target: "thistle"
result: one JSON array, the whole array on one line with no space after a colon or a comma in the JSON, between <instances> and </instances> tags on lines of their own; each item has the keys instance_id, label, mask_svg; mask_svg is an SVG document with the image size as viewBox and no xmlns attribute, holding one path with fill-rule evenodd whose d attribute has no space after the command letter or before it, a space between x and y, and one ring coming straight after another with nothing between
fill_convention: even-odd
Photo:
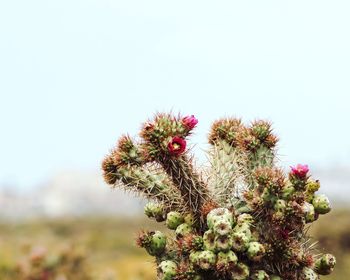
<instances>
[{"instance_id":1,"label":"thistle","mask_svg":"<svg viewBox=\"0 0 350 280\"><path fill-rule=\"evenodd\" d=\"M211 146L208 152L210 164L209 168L197 168L189 151L188 139L199 121L193 116L174 116L170 114L157 114L154 118L143 125L138 143L128 136L122 136L117 145L103 161L102 166L105 182L115 187L121 187L144 197L150 201L145 207L145 213L148 217L166 225L175 234L167 237L159 231L141 231L136 243L156 259L158 280L180 280L193 279L197 280L266 279L283 279L287 280L308 279L319 279L319 275L327 275L333 271L336 261L334 255L326 254L320 256L310 244L306 226L331 210L330 202L325 195L317 193L320 187L319 181L312 179L307 165L296 164L287 175L277 166L275 161L277 139L269 122L258 120L246 126L240 119L228 118L219 120L214 123L209 134L209 142Z\"/></svg>"}]
</instances>

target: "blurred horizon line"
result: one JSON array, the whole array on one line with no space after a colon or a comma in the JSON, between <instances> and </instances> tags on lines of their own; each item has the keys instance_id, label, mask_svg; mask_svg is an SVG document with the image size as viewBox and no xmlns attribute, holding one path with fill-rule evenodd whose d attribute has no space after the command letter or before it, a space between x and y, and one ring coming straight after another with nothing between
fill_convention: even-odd
<instances>
[{"instance_id":1,"label":"blurred horizon line","mask_svg":"<svg viewBox=\"0 0 350 280\"><path fill-rule=\"evenodd\" d=\"M12 219L20 219L24 217L34 217L38 216L57 217L61 217L67 215L89 215L93 214L134 215L142 212L142 208L147 200L118 188L112 188L104 182L101 174L94 170L74 170L70 170L62 171L51 177L46 182L29 189L22 190L11 187L0 187L0 204L3 209L0 216ZM349 206L350 196L350 189L348 187L350 180L350 166L333 166L330 168L311 168L311 174L314 179L318 179L321 184L321 188L319 192L327 195L332 203L338 207L342 207Z\"/></svg>"}]
</instances>

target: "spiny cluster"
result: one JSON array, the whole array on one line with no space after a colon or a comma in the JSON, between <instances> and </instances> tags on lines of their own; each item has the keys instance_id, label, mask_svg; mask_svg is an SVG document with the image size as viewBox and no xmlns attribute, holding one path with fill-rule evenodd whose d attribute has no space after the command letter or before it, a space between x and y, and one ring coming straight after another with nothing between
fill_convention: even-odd
<instances>
[{"instance_id":1,"label":"spiny cluster","mask_svg":"<svg viewBox=\"0 0 350 280\"><path fill-rule=\"evenodd\" d=\"M209 134L209 141L211 148L208 152L210 160L210 169L200 172L195 168L187 147L187 138L198 123L194 116L174 116L170 114L157 114L153 120L145 123L140 133L141 140L137 143L128 136L122 136L117 145L104 160L102 164L105 181L114 186L118 186L144 196L151 201L145 206L145 214L150 218L164 223L174 233L167 236L159 231L141 231L136 243L156 259L158 279L166 280L247 279L281 279L292 280L299 279L310 280L331 273L335 265L335 257L329 254L316 254L315 250L310 244L307 234L307 224L314 222L320 215L328 213L331 209L328 198L324 195L315 193L321 188L319 182L310 178L308 166L300 164L292 168L286 176L275 164L277 137L273 135L270 123L258 120L246 127L239 119L229 118L219 120L214 123Z\"/></svg>"}]
</instances>

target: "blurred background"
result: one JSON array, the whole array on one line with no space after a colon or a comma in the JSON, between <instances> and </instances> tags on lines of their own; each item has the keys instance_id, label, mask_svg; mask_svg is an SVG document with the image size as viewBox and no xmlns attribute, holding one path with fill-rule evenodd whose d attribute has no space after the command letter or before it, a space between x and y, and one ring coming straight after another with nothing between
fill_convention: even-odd
<instances>
[{"instance_id":1,"label":"blurred background","mask_svg":"<svg viewBox=\"0 0 350 280\"><path fill-rule=\"evenodd\" d=\"M206 138L211 122L222 116L238 116L247 122L259 118L271 120L280 139L279 150L280 165L286 168L297 163L309 164L313 176L321 181L321 191L329 196L333 203L333 211L313 225L310 232L319 241L319 248L336 254L339 264L330 279L350 279L350 143L350 110L350 39L348 35L350 23L350 5L348 1L212 1L190 1L44 0L0 1L0 236L0 279L26 279L26 273L39 273L32 264L43 259L54 268L61 259L56 279L154 279L154 264L132 241L139 228L155 228L142 215L143 201L108 187L102 180L100 168L101 160L123 132L136 137L142 123L156 112L169 111L193 114L200 120L192 140L199 164L205 162Z\"/></svg>"}]
</instances>

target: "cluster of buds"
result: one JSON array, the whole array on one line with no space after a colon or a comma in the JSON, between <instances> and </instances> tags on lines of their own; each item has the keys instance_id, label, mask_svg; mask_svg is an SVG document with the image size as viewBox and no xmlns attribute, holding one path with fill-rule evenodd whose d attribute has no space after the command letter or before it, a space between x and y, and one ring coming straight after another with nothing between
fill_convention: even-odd
<instances>
[{"instance_id":1,"label":"cluster of buds","mask_svg":"<svg viewBox=\"0 0 350 280\"><path fill-rule=\"evenodd\" d=\"M235 279L270 280L312 280L331 273L336 263L335 257L330 254L316 254L315 249L308 245L307 225L332 210L328 198L324 195L317 193L320 187L319 181L311 179L308 166L299 164L292 167L288 175L275 166L275 160L277 137L273 135L270 123L263 121L254 121L250 126L246 126L238 119L231 118L219 120L213 124L209 137L211 148L209 152L210 169L202 172L195 167L188 150L187 139L199 121L193 115L184 117L167 114L159 114L151 121L145 123L140 134L141 138L137 144L129 137L123 136L117 145L105 159L102 164L105 180L108 184L125 188L149 199L144 211L146 216L166 225L173 233L168 235L158 231L142 231L137 238L137 244L155 257L158 279L163 280L213 280L217 279L228 280Z\"/></svg>"}]
</instances>

